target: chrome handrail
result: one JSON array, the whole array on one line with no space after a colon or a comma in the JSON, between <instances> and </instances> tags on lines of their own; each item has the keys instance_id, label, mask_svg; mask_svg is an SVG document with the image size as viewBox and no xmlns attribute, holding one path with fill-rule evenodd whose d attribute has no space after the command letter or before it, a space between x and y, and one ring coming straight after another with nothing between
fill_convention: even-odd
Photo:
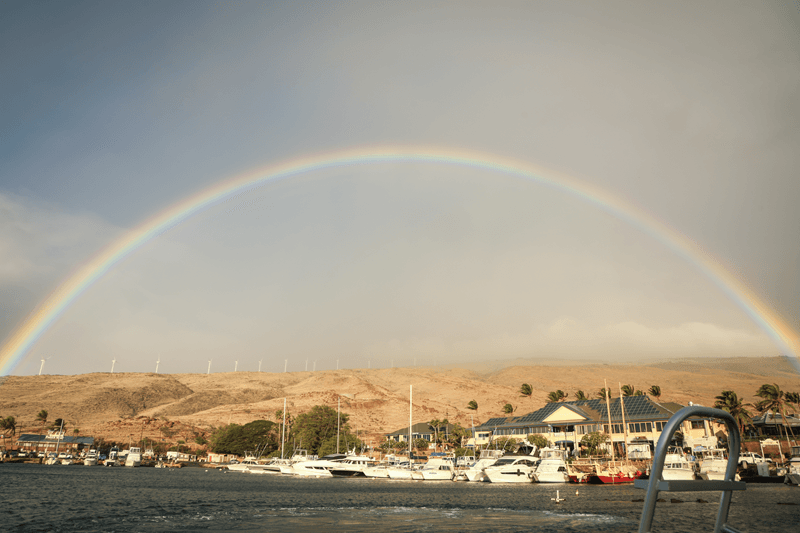
<instances>
[{"instance_id":1,"label":"chrome handrail","mask_svg":"<svg viewBox=\"0 0 800 533\"><path fill-rule=\"evenodd\" d=\"M722 492L714 533L738 533L735 529L727 524L728 514L733 490L745 490L745 483L735 481L741 442L738 424L731 414L722 410L700 406L691 406L680 409L672 416L663 430L656 446L655 455L648 482L646 485L647 491L638 533L650 533L659 491L687 491L718 490ZM684 421L693 416L698 416L718 419L724 421L728 430L728 460L724 481L663 481L662 475L667 449L673 435ZM637 482L637 488L645 488L644 484Z\"/></svg>"}]
</instances>

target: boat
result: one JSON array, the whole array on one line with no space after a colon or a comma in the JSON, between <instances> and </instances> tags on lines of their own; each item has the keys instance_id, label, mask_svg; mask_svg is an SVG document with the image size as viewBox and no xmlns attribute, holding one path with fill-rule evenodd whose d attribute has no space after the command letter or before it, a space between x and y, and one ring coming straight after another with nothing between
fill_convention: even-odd
<instances>
[{"instance_id":1,"label":"boat","mask_svg":"<svg viewBox=\"0 0 800 533\"><path fill-rule=\"evenodd\" d=\"M454 479L455 475L455 470L453 458L435 458L430 460L419 470L412 472L412 479L420 479L428 481L450 481Z\"/></svg>"},{"instance_id":2,"label":"boat","mask_svg":"<svg viewBox=\"0 0 800 533\"><path fill-rule=\"evenodd\" d=\"M84 459L84 466L96 466L98 463L98 455L96 449L90 449Z\"/></svg>"},{"instance_id":3,"label":"boat","mask_svg":"<svg viewBox=\"0 0 800 533\"><path fill-rule=\"evenodd\" d=\"M137 467L141 465L142 457L142 451L140 447L130 447L127 454L124 465L127 467Z\"/></svg>"},{"instance_id":4,"label":"boat","mask_svg":"<svg viewBox=\"0 0 800 533\"><path fill-rule=\"evenodd\" d=\"M504 455L504 450L490 449L481 450L481 451L478 459L472 464L465 468L457 470L456 480L464 480L472 482L480 482L485 481L485 468L494 464Z\"/></svg>"},{"instance_id":5,"label":"boat","mask_svg":"<svg viewBox=\"0 0 800 533\"><path fill-rule=\"evenodd\" d=\"M541 483L568 483L570 480L566 465L566 451L555 448L542 448L540 451L540 461L536 468L531 475L533 481Z\"/></svg>"},{"instance_id":6,"label":"boat","mask_svg":"<svg viewBox=\"0 0 800 533\"><path fill-rule=\"evenodd\" d=\"M338 465L330 469L333 476L344 477L365 477L364 469L372 466L378 462L374 458L362 455L349 454L343 458L334 460Z\"/></svg>"},{"instance_id":7,"label":"boat","mask_svg":"<svg viewBox=\"0 0 800 533\"><path fill-rule=\"evenodd\" d=\"M266 469L267 465L263 463L258 462L258 460L253 457L248 457L240 462L228 465L227 468L229 471L242 472L251 472L260 471Z\"/></svg>"},{"instance_id":8,"label":"boat","mask_svg":"<svg viewBox=\"0 0 800 533\"><path fill-rule=\"evenodd\" d=\"M788 470L785 476L785 480L784 482L791 485L800 486L800 446L792 446L791 451L791 458L788 464Z\"/></svg>"},{"instance_id":9,"label":"boat","mask_svg":"<svg viewBox=\"0 0 800 533\"><path fill-rule=\"evenodd\" d=\"M669 446L667 450L664 461L662 476L662 480L695 480L695 467L694 463L689 461L681 448L673 446Z\"/></svg>"},{"instance_id":10,"label":"boat","mask_svg":"<svg viewBox=\"0 0 800 533\"><path fill-rule=\"evenodd\" d=\"M701 480L724 480L728 459L723 449L704 449L698 450L701 457L698 476ZM737 475L737 481L739 476Z\"/></svg>"},{"instance_id":11,"label":"boat","mask_svg":"<svg viewBox=\"0 0 800 533\"><path fill-rule=\"evenodd\" d=\"M643 472L635 465L628 461L611 461L605 464L596 464L594 473L589 475L587 481L590 484L619 484L632 483L638 478L642 476Z\"/></svg>"},{"instance_id":12,"label":"boat","mask_svg":"<svg viewBox=\"0 0 800 533\"><path fill-rule=\"evenodd\" d=\"M538 460L528 455L522 456L509 456L500 457L493 465L485 468L484 473L486 480L493 483L530 483L532 480L530 475L535 469L538 463Z\"/></svg>"},{"instance_id":13,"label":"boat","mask_svg":"<svg viewBox=\"0 0 800 533\"><path fill-rule=\"evenodd\" d=\"M408 480L413 479L413 472L420 469L425 465L421 464L416 464L406 461L387 468L387 474L390 479L397 480Z\"/></svg>"},{"instance_id":14,"label":"boat","mask_svg":"<svg viewBox=\"0 0 800 533\"><path fill-rule=\"evenodd\" d=\"M111 467L116 466L120 466L119 457L119 448L115 446L110 449L108 458L104 462L104 466Z\"/></svg>"}]
</instances>

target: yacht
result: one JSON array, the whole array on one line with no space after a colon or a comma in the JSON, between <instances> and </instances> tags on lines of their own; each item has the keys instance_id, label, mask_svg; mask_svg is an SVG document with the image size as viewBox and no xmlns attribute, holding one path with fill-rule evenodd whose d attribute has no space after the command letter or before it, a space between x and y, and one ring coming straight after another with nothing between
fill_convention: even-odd
<instances>
[{"instance_id":1,"label":"yacht","mask_svg":"<svg viewBox=\"0 0 800 533\"><path fill-rule=\"evenodd\" d=\"M791 451L791 458L788 464L788 471L783 482L793 485L800 485L800 446L792 446Z\"/></svg>"},{"instance_id":2,"label":"yacht","mask_svg":"<svg viewBox=\"0 0 800 533\"><path fill-rule=\"evenodd\" d=\"M89 466L94 466L98 464L98 455L96 449L90 449L85 458L84 459L84 465Z\"/></svg>"},{"instance_id":3,"label":"yacht","mask_svg":"<svg viewBox=\"0 0 800 533\"><path fill-rule=\"evenodd\" d=\"M129 449L124 463L126 467L137 467L141 465L142 457L142 451L140 447L130 447Z\"/></svg>"},{"instance_id":4,"label":"yacht","mask_svg":"<svg viewBox=\"0 0 800 533\"><path fill-rule=\"evenodd\" d=\"M694 464L687 459L686 456L680 448L672 446L667 449L662 474L662 480L695 480L695 473Z\"/></svg>"},{"instance_id":5,"label":"yacht","mask_svg":"<svg viewBox=\"0 0 800 533\"><path fill-rule=\"evenodd\" d=\"M525 456L505 456L500 458L492 465L485 468L484 472L487 481L494 483L531 483L531 474L537 466L537 459L527 455Z\"/></svg>"},{"instance_id":6,"label":"yacht","mask_svg":"<svg viewBox=\"0 0 800 533\"><path fill-rule=\"evenodd\" d=\"M532 481L542 483L566 483L570 481L566 465L566 450L551 448L542 448L540 451L540 461L535 470L531 475Z\"/></svg>"},{"instance_id":7,"label":"yacht","mask_svg":"<svg viewBox=\"0 0 800 533\"><path fill-rule=\"evenodd\" d=\"M374 465L378 462L375 459L367 456L359 455L348 455L340 459L333 459L334 462L338 463L338 466L332 467L331 472L333 476L346 477L352 477L356 476L363 477L365 476L365 469Z\"/></svg>"},{"instance_id":8,"label":"yacht","mask_svg":"<svg viewBox=\"0 0 800 533\"><path fill-rule=\"evenodd\" d=\"M449 481L454 479L455 473L454 462L446 458L436 458L428 461L420 470L412 471L412 479L418 479L430 481L437 480L441 481L444 480Z\"/></svg>"},{"instance_id":9,"label":"yacht","mask_svg":"<svg viewBox=\"0 0 800 533\"><path fill-rule=\"evenodd\" d=\"M104 465L111 467L116 466L120 466L119 459L119 448L115 446L110 449L108 458L104 461Z\"/></svg>"},{"instance_id":10,"label":"yacht","mask_svg":"<svg viewBox=\"0 0 800 533\"><path fill-rule=\"evenodd\" d=\"M478 459L473 464L469 465L464 468L459 470L456 475L456 480L477 481L475 482L485 481L485 468L494 464L504 455L504 450L486 449L481 451Z\"/></svg>"},{"instance_id":11,"label":"yacht","mask_svg":"<svg viewBox=\"0 0 800 533\"><path fill-rule=\"evenodd\" d=\"M706 449L699 452L702 458L700 464L698 476L704 480L713 480L720 481L725 480L725 476L728 460L726 456L726 450L720 449ZM740 476L736 474L736 481Z\"/></svg>"}]
</instances>

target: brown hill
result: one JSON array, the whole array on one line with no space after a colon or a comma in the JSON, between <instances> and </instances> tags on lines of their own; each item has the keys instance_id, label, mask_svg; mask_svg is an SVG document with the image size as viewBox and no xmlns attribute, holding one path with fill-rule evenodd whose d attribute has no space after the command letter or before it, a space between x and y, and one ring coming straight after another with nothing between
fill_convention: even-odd
<instances>
[{"instance_id":1,"label":"brown hill","mask_svg":"<svg viewBox=\"0 0 800 533\"><path fill-rule=\"evenodd\" d=\"M68 431L123 442L144 437L169 443L181 438L190 442L193 432L208 432L210 428L233 422L242 424L260 418L273 419L286 397L289 412L296 415L320 404L334 407L341 396L342 410L350 415L351 426L375 444L381 441L384 433L407 427L409 418L409 385L413 385L414 422L445 418L469 427L473 417L475 424L494 416L502 416L502 407L508 402L517 408L516 415L541 408L550 392L561 388L571 399L579 388L592 398L606 381L613 391L621 383L646 391L652 385L659 385L662 391L661 401L713 405L715 396L725 389L734 390L746 402L755 401L755 392L762 383L777 383L785 391L800 391L800 378L784 358L766 358L696 359L638 365L566 364L562 361L556 365L524 364L497 369L487 366L470 369L446 367L367 369L282 373L151 374L99 373L81 375L9 376L0 381L0 416L16 416L19 432L42 432L42 426L35 421L38 411L47 409L50 421L61 417L67 422ZM520 384L529 382L535 391L530 399L519 396ZM480 407L475 413L465 408L474 399Z\"/></svg>"}]
</instances>

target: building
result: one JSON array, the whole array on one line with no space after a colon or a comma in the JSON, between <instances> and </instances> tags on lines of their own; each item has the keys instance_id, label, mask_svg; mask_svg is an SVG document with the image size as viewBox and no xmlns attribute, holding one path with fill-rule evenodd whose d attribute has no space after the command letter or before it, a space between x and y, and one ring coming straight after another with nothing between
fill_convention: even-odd
<instances>
[{"instance_id":1,"label":"building","mask_svg":"<svg viewBox=\"0 0 800 533\"><path fill-rule=\"evenodd\" d=\"M19 436L16 442L16 448L20 451L24 451L30 453L35 453L42 452L47 453L54 452L58 449L59 452L79 452L85 448L91 448L94 443L94 437L69 436L65 435L63 431L51 430L46 435L36 434L23 434Z\"/></svg>"},{"instance_id":2,"label":"building","mask_svg":"<svg viewBox=\"0 0 800 533\"><path fill-rule=\"evenodd\" d=\"M433 442L435 438L436 432L435 428L426 422L423 422L412 425L411 430L412 440L423 439L429 442ZM390 440L396 442L404 442L408 441L409 429L410 428L406 427L393 432L385 434L386 440ZM441 439L451 433L453 429L453 424L439 426L438 433Z\"/></svg>"},{"instance_id":3,"label":"building","mask_svg":"<svg viewBox=\"0 0 800 533\"><path fill-rule=\"evenodd\" d=\"M469 444L473 446L487 445L494 439L506 437L522 441L533 435L543 435L551 445L574 449L578 446L583 436L593 432L603 432L611 435L611 440L619 450L623 449L625 442L652 445L656 442L670 417L683 406L673 403L658 403L645 395L610 399L610 428L609 423L609 410L605 400L601 399L549 403L540 409L522 416L493 418L475 428L474 435ZM684 422L681 429L683 444L689 446L715 446L717 441L708 420L694 418Z\"/></svg>"}]
</instances>

